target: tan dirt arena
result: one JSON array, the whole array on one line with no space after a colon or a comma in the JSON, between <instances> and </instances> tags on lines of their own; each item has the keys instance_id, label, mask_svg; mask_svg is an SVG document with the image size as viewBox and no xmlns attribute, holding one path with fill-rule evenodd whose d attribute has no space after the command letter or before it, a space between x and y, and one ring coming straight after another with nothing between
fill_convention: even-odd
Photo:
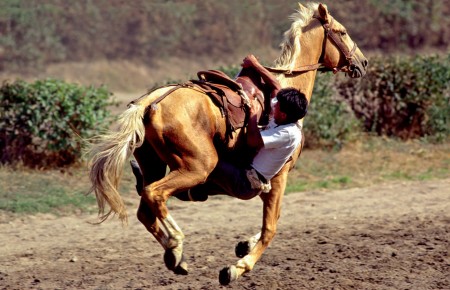
<instances>
[{"instance_id":1,"label":"tan dirt arena","mask_svg":"<svg viewBox=\"0 0 450 290\"><path fill-rule=\"evenodd\" d=\"M387 183L377 186L334 191L314 191L290 194L284 197L282 214L275 239L253 270L227 287L221 286L218 281L218 273L225 266L235 263L234 250L236 243L257 233L261 224L261 203L259 199L244 201L223 197L213 197L205 203L188 203L175 200L169 202L169 208L186 235L185 250L190 272L188 276L177 276L165 268L163 261L163 250L135 217L138 199L129 200L130 225L124 229L115 218L100 225L90 224L96 221L96 215L67 216L59 217L50 215L16 216L0 212L0 289L259 289L450 289L450 179L434 181Z\"/></svg>"}]
</instances>

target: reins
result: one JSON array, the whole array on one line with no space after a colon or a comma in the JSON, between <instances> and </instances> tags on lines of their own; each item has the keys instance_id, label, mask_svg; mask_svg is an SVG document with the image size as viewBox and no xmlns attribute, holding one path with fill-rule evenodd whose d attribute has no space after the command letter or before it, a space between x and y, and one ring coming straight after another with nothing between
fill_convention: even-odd
<instances>
[{"instance_id":1,"label":"reins","mask_svg":"<svg viewBox=\"0 0 450 290\"><path fill-rule=\"evenodd\" d=\"M265 68L269 71L274 73L289 74L298 74L306 72L315 70L324 71L330 71L332 70L324 66L320 62L316 64L301 66L299 67L294 70L285 69L281 68L276 68L265 66Z\"/></svg>"},{"instance_id":2,"label":"reins","mask_svg":"<svg viewBox=\"0 0 450 290\"><path fill-rule=\"evenodd\" d=\"M334 19L332 17L329 23L327 23L322 19L318 17L313 17L321 22L325 34L323 47L322 54L318 60L323 60L323 55L325 51L325 45L327 38L330 38L344 55L348 61L348 65L345 65L341 67L337 67L333 68L327 67L321 62L315 64L300 66L293 70L286 69L282 68L276 68L265 66L267 70L274 73L278 73L288 75L294 75L316 70L324 72L329 71L336 73L348 67L352 66L353 62L352 62L354 54L356 51L357 46L355 42L353 48L349 51L346 46L344 42L337 35L332 29Z\"/></svg>"}]
</instances>

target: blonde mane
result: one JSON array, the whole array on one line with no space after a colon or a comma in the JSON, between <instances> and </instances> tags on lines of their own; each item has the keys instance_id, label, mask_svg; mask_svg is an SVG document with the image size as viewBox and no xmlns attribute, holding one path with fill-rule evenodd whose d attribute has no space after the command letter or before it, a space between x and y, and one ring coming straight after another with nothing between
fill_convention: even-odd
<instances>
[{"instance_id":1,"label":"blonde mane","mask_svg":"<svg viewBox=\"0 0 450 290\"><path fill-rule=\"evenodd\" d=\"M300 55L301 51L300 43L296 39L300 36L302 32L302 28L309 24L311 20L318 12L318 3L310 2L304 6L299 3L299 9L290 18L293 22L289 30L284 33L284 41L280 44L281 50L281 54L275 61L275 67L284 69L293 70L294 68L296 59Z\"/></svg>"}]
</instances>

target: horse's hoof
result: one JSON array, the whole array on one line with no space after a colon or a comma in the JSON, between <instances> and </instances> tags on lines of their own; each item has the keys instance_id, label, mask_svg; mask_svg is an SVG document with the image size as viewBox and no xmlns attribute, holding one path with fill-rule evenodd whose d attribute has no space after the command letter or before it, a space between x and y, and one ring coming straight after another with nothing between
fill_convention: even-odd
<instances>
[{"instance_id":1,"label":"horse's hoof","mask_svg":"<svg viewBox=\"0 0 450 290\"><path fill-rule=\"evenodd\" d=\"M219 275L219 281L221 285L227 285L231 282L237 280L238 276L237 273L236 268L233 264L232 266L223 268L220 272Z\"/></svg>"},{"instance_id":2,"label":"horse's hoof","mask_svg":"<svg viewBox=\"0 0 450 290\"><path fill-rule=\"evenodd\" d=\"M176 249L174 248L170 249L167 249L164 254L164 260L166 267L170 270L175 272L175 271L180 264L182 260L182 254L181 254L174 250Z\"/></svg>"},{"instance_id":3,"label":"horse's hoof","mask_svg":"<svg viewBox=\"0 0 450 290\"><path fill-rule=\"evenodd\" d=\"M245 242L240 242L236 245L235 249L235 253L237 257L242 258L248 254L249 254L251 250L250 245L251 244L247 241L243 241Z\"/></svg>"},{"instance_id":4,"label":"horse's hoof","mask_svg":"<svg viewBox=\"0 0 450 290\"><path fill-rule=\"evenodd\" d=\"M181 261L179 265L175 268L174 273L180 275L188 275L188 266L186 261L185 260L184 255L182 255Z\"/></svg>"}]
</instances>

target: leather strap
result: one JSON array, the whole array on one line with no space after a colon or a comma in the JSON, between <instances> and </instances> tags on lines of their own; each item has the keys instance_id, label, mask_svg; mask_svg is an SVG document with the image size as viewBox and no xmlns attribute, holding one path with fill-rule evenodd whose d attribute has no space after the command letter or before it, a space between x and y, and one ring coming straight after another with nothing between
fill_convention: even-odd
<instances>
[{"instance_id":1,"label":"leather strap","mask_svg":"<svg viewBox=\"0 0 450 290\"><path fill-rule=\"evenodd\" d=\"M276 73L280 73L289 75L290 74L298 74L310 71L317 70L331 70L326 68L322 65L323 64L318 63L316 64L301 66L291 71L291 70L281 68L277 68L269 67L265 66L266 69L271 72Z\"/></svg>"}]
</instances>

